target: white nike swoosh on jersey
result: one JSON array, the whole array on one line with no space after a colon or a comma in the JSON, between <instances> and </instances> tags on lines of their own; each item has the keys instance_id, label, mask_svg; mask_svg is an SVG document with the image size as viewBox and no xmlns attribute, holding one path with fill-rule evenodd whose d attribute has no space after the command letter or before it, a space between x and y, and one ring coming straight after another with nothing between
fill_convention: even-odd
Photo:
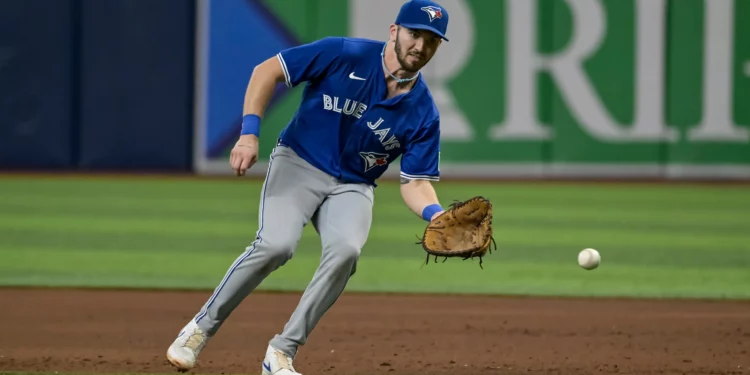
<instances>
[{"instance_id":1,"label":"white nike swoosh on jersey","mask_svg":"<svg viewBox=\"0 0 750 375\"><path fill-rule=\"evenodd\" d=\"M361 80L365 80L365 78L358 77L353 73L355 72L351 72L349 76L350 79Z\"/></svg>"}]
</instances>

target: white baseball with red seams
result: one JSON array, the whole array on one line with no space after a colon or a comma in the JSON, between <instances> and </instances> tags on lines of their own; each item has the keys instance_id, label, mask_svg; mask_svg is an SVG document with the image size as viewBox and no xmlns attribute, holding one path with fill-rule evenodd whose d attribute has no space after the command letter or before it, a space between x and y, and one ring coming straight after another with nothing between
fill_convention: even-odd
<instances>
[{"instance_id":1,"label":"white baseball with red seams","mask_svg":"<svg viewBox=\"0 0 750 375\"><path fill-rule=\"evenodd\" d=\"M587 270L592 270L598 267L601 261L601 257L598 251L594 249L590 248L586 248L579 253L578 258L578 262L581 267Z\"/></svg>"}]
</instances>

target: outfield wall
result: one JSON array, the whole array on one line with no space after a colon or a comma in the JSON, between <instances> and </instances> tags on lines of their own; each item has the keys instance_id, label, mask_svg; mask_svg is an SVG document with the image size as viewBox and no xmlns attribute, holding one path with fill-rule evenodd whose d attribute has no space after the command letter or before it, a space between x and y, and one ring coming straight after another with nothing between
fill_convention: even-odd
<instances>
[{"instance_id":1,"label":"outfield wall","mask_svg":"<svg viewBox=\"0 0 750 375\"><path fill-rule=\"evenodd\" d=\"M190 170L192 163L192 99L195 4L189 0L134 1L129 0L0 0L0 169L144 170Z\"/></svg>"},{"instance_id":2,"label":"outfield wall","mask_svg":"<svg viewBox=\"0 0 750 375\"><path fill-rule=\"evenodd\" d=\"M750 178L750 2L733 0L439 0L451 11L450 38L424 73L444 118L441 169L444 176L483 177L498 176L521 177L570 176ZM33 132L8 130L18 124L3 125L0 142L0 165L88 168L137 168L192 169L202 174L228 174L227 154L239 130L245 86L254 66L284 48L330 35L348 35L382 39L387 36L387 27L403 0L327 0L321 3L302 0L198 0L190 10L184 0L162 1L147 6L125 1L68 0L56 4L72 3L71 22L55 24L63 33L48 31L46 43L57 43L54 38L73 38L78 49L41 49L55 54L61 65L41 64L36 70L57 76L59 93L44 93L63 101L48 100L38 106L59 106L36 112L49 114ZM264 123L260 164L250 172L261 175L277 135L294 112L302 89L278 89ZM30 80L10 80L14 86L0 85L3 94L28 91ZM8 79L0 48L0 79ZM64 141L54 150L43 149L53 139ZM0 113L16 110L3 100ZM397 174L397 162L387 174ZM75 73L66 77L65 66ZM136 143L146 147L136 152Z\"/></svg>"}]
</instances>

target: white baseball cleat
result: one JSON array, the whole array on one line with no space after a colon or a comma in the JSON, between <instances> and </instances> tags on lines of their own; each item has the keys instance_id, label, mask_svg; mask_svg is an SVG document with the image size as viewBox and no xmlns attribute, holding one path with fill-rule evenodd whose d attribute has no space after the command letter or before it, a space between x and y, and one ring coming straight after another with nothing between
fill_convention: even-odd
<instances>
[{"instance_id":1,"label":"white baseball cleat","mask_svg":"<svg viewBox=\"0 0 750 375\"><path fill-rule=\"evenodd\" d=\"M184 372L193 368L196 363L198 355L206 344L209 338L197 325L192 319L181 331L175 340L168 349L167 354L168 361L180 371Z\"/></svg>"},{"instance_id":2,"label":"white baseball cleat","mask_svg":"<svg viewBox=\"0 0 750 375\"><path fill-rule=\"evenodd\" d=\"M264 359L262 365L262 375L303 375L295 370L292 363L293 359L281 351L276 349L269 345Z\"/></svg>"}]
</instances>

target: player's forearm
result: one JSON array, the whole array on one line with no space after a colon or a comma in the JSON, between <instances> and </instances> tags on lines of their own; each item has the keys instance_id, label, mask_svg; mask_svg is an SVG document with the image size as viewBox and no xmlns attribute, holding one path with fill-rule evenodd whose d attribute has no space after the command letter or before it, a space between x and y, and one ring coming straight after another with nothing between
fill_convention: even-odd
<instances>
[{"instance_id":1,"label":"player's forearm","mask_svg":"<svg viewBox=\"0 0 750 375\"><path fill-rule=\"evenodd\" d=\"M432 184L427 180L408 180L402 178L400 190L403 199L408 208L418 216L426 220L431 220L434 216L442 211L439 207L439 200Z\"/></svg>"},{"instance_id":2,"label":"player's forearm","mask_svg":"<svg viewBox=\"0 0 750 375\"><path fill-rule=\"evenodd\" d=\"M273 95L275 88L278 83L284 82L284 75L277 57L272 57L255 67L247 86L244 100L243 115L254 114L263 117L266 109Z\"/></svg>"},{"instance_id":3,"label":"player's forearm","mask_svg":"<svg viewBox=\"0 0 750 375\"><path fill-rule=\"evenodd\" d=\"M260 130L260 122L272 97L277 84L284 81L284 74L277 58L273 57L268 59L255 67L248 84L246 90L243 107L243 119L241 140L247 137L259 136Z\"/></svg>"}]
</instances>

